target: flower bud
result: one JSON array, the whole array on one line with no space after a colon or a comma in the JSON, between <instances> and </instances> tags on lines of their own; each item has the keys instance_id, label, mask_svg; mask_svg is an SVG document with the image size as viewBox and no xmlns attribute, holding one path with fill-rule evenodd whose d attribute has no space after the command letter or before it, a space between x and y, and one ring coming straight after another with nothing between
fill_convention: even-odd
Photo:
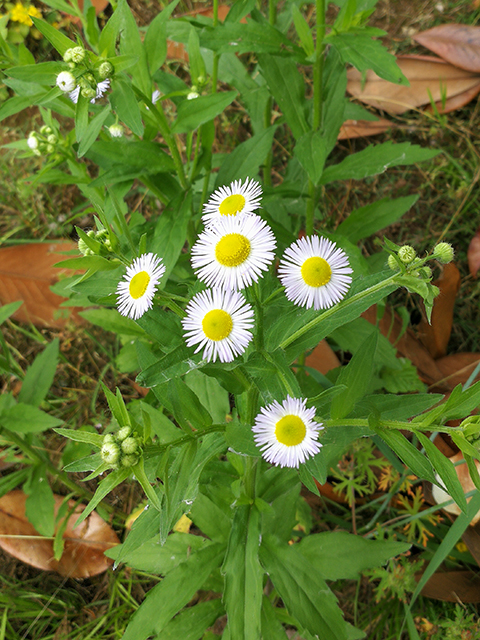
<instances>
[{"instance_id":1,"label":"flower bud","mask_svg":"<svg viewBox=\"0 0 480 640\"><path fill-rule=\"evenodd\" d=\"M388 266L391 270L396 271L398 271L399 270L399 266L397 261L394 256L395 255L389 254L387 261Z\"/></svg>"},{"instance_id":2,"label":"flower bud","mask_svg":"<svg viewBox=\"0 0 480 640\"><path fill-rule=\"evenodd\" d=\"M81 89L81 94L84 98L89 99L95 98L96 94L96 91L92 88L90 87L86 87Z\"/></svg>"},{"instance_id":3,"label":"flower bud","mask_svg":"<svg viewBox=\"0 0 480 640\"><path fill-rule=\"evenodd\" d=\"M77 64L83 62L86 53L84 48L80 46L78 46L71 49L71 61L72 61Z\"/></svg>"},{"instance_id":4,"label":"flower bud","mask_svg":"<svg viewBox=\"0 0 480 640\"><path fill-rule=\"evenodd\" d=\"M72 61L72 54L73 48L70 48L66 50L63 56L63 60L67 63Z\"/></svg>"},{"instance_id":5,"label":"flower bud","mask_svg":"<svg viewBox=\"0 0 480 640\"><path fill-rule=\"evenodd\" d=\"M81 237L78 241L78 248L79 252L86 256L94 255L93 251L91 250L82 238Z\"/></svg>"},{"instance_id":6,"label":"flower bud","mask_svg":"<svg viewBox=\"0 0 480 640\"><path fill-rule=\"evenodd\" d=\"M124 455L121 460L121 463L123 467L131 467L137 464L139 457L138 455Z\"/></svg>"},{"instance_id":7,"label":"flower bud","mask_svg":"<svg viewBox=\"0 0 480 640\"><path fill-rule=\"evenodd\" d=\"M118 445L114 442L106 441L108 442L104 442L101 449L101 457L104 462L115 468L120 458L120 449Z\"/></svg>"},{"instance_id":8,"label":"flower bud","mask_svg":"<svg viewBox=\"0 0 480 640\"><path fill-rule=\"evenodd\" d=\"M432 277L432 270L429 266L425 265L419 269L419 274L422 279L430 281Z\"/></svg>"},{"instance_id":9,"label":"flower bud","mask_svg":"<svg viewBox=\"0 0 480 640\"><path fill-rule=\"evenodd\" d=\"M139 444L136 438L131 435L122 441L121 446L122 452L126 454L136 454L139 450Z\"/></svg>"},{"instance_id":10,"label":"flower bud","mask_svg":"<svg viewBox=\"0 0 480 640\"><path fill-rule=\"evenodd\" d=\"M398 254L399 259L405 264L409 264L415 259L416 255L414 248L408 245L404 245L399 249Z\"/></svg>"},{"instance_id":11,"label":"flower bud","mask_svg":"<svg viewBox=\"0 0 480 640\"><path fill-rule=\"evenodd\" d=\"M98 73L100 78L102 79L106 79L112 76L114 70L113 66L109 61L105 61L100 64L100 65L98 69Z\"/></svg>"},{"instance_id":12,"label":"flower bud","mask_svg":"<svg viewBox=\"0 0 480 640\"><path fill-rule=\"evenodd\" d=\"M439 261L440 263L445 264L449 263L453 260L454 256L454 250L450 243L444 242L440 242L434 249L433 253L433 257Z\"/></svg>"},{"instance_id":13,"label":"flower bud","mask_svg":"<svg viewBox=\"0 0 480 640\"><path fill-rule=\"evenodd\" d=\"M29 148L33 151L37 149L38 149L39 142L36 136L36 132L31 132L28 137L27 140L27 144Z\"/></svg>"},{"instance_id":14,"label":"flower bud","mask_svg":"<svg viewBox=\"0 0 480 640\"><path fill-rule=\"evenodd\" d=\"M49 134L47 138L47 142L50 144L55 144L58 140L56 135L54 134Z\"/></svg>"},{"instance_id":15,"label":"flower bud","mask_svg":"<svg viewBox=\"0 0 480 640\"><path fill-rule=\"evenodd\" d=\"M56 84L63 92L68 93L74 90L77 84L75 76L71 72L67 71L63 71L57 75Z\"/></svg>"},{"instance_id":16,"label":"flower bud","mask_svg":"<svg viewBox=\"0 0 480 640\"><path fill-rule=\"evenodd\" d=\"M50 144L47 144L45 148L46 153L50 154L54 152L55 150L55 149L54 145Z\"/></svg>"},{"instance_id":17,"label":"flower bud","mask_svg":"<svg viewBox=\"0 0 480 640\"><path fill-rule=\"evenodd\" d=\"M109 132L112 137L117 138L118 138L122 137L124 133L124 129L122 125L118 124L114 124L109 127Z\"/></svg>"},{"instance_id":18,"label":"flower bud","mask_svg":"<svg viewBox=\"0 0 480 640\"><path fill-rule=\"evenodd\" d=\"M117 432L116 436L118 441L122 441L129 437L131 435L132 431L131 427L127 425L123 427Z\"/></svg>"},{"instance_id":19,"label":"flower bud","mask_svg":"<svg viewBox=\"0 0 480 640\"><path fill-rule=\"evenodd\" d=\"M199 97L199 95L197 91L191 91L187 96L187 100L191 100L195 99Z\"/></svg>"}]
</instances>

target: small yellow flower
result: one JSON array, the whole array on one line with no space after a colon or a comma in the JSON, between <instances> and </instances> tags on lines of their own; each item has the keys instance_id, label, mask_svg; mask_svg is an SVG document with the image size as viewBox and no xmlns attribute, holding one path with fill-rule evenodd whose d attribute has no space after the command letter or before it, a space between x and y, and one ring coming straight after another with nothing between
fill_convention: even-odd
<instances>
[{"instance_id":1,"label":"small yellow flower","mask_svg":"<svg viewBox=\"0 0 480 640\"><path fill-rule=\"evenodd\" d=\"M11 9L10 16L11 20L31 27L33 23L30 16L37 17L41 17L41 12L33 5L26 7L21 3L17 2L12 10Z\"/></svg>"}]
</instances>

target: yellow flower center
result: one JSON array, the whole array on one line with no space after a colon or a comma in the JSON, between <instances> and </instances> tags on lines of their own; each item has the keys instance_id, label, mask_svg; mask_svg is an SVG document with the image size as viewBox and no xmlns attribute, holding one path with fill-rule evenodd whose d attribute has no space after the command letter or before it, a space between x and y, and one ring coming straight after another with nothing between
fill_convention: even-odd
<instances>
[{"instance_id":1,"label":"yellow flower center","mask_svg":"<svg viewBox=\"0 0 480 640\"><path fill-rule=\"evenodd\" d=\"M276 423L275 430L275 435L278 442L287 446L294 446L299 444L304 440L306 433L306 427L303 421L296 415L291 414L283 417Z\"/></svg>"},{"instance_id":2,"label":"yellow flower center","mask_svg":"<svg viewBox=\"0 0 480 640\"><path fill-rule=\"evenodd\" d=\"M202 321L202 327L206 337L214 341L219 341L228 337L233 329L233 322L230 314L222 309L215 309L208 312L204 317Z\"/></svg>"},{"instance_id":3,"label":"yellow flower center","mask_svg":"<svg viewBox=\"0 0 480 640\"><path fill-rule=\"evenodd\" d=\"M246 201L243 195L239 194L234 194L225 198L220 204L219 209L221 215L235 215L243 210Z\"/></svg>"},{"instance_id":4,"label":"yellow flower center","mask_svg":"<svg viewBox=\"0 0 480 640\"><path fill-rule=\"evenodd\" d=\"M332 271L330 266L326 260L320 257L311 257L304 262L301 268L301 274L304 281L307 285L314 287L319 287L327 284L330 280L332 275Z\"/></svg>"},{"instance_id":5,"label":"yellow flower center","mask_svg":"<svg viewBox=\"0 0 480 640\"><path fill-rule=\"evenodd\" d=\"M144 295L150 281L150 275L145 271L141 271L134 276L131 280L129 286L129 292L132 298L137 299L141 298Z\"/></svg>"},{"instance_id":6,"label":"yellow flower center","mask_svg":"<svg viewBox=\"0 0 480 640\"><path fill-rule=\"evenodd\" d=\"M217 244L215 250L216 259L224 266L231 267L239 266L241 264L247 259L250 254L251 248L250 241L243 235L236 233L231 233L222 237Z\"/></svg>"}]
</instances>

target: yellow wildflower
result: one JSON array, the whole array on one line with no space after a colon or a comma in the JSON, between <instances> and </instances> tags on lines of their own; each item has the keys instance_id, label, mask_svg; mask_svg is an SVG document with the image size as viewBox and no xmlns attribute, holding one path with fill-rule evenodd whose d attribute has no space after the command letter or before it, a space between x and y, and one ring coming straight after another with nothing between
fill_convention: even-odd
<instances>
[{"instance_id":1,"label":"yellow wildflower","mask_svg":"<svg viewBox=\"0 0 480 640\"><path fill-rule=\"evenodd\" d=\"M41 17L41 13L39 9L32 5L25 7L21 2L17 2L13 8L10 13L10 19L13 21L30 26L33 24L30 16L37 17Z\"/></svg>"}]
</instances>

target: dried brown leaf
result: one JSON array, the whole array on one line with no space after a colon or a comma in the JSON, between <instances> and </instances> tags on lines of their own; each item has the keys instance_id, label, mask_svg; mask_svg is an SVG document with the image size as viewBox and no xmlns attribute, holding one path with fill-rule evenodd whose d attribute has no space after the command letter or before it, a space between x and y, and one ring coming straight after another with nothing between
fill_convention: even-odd
<instances>
[{"instance_id":1,"label":"dried brown leaf","mask_svg":"<svg viewBox=\"0 0 480 640\"><path fill-rule=\"evenodd\" d=\"M381 118L375 121L355 120L348 120L344 122L341 128L337 139L340 140L377 135L383 133L396 124L386 119Z\"/></svg>"},{"instance_id":2,"label":"dried brown leaf","mask_svg":"<svg viewBox=\"0 0 480 640\"><path fill-rule=\"evenodd\" d=\"M465 495L469 492L473 492L476 488L471 478L468 466L465 462L461 462L463 459L463 453L460 451L448 459L455 465L455 470ZM435 503L440 504L452 498L448 493L436 485L432 485L432 496ZM442 510L455 515L460 515L461 511L460 507L454 502L446 507ZM474 526L480 521L480 509L471 521L469 525ZM475 460L476 467L480 472L480 461ZM468 503L471 499L471 496L467 501Z\"/></svg>"},{"instance_id":3,"label":"dried brown leaf","mask_svg":"<svg viewBox=\"0 0 480 640\"><path fill-rule=\"evenodd\" d=\"M426 48L432 51L445 60L458 67L473 72L480 72L480 27L460 24L444 24L432 28L426 31L418 33L412 37L414 40Z\"/></svg>"},{"instance_id":4,"label":"dried brown leaf","mask_svg":"<svg viewBox=\"0 0 480 640\"><path fill-rule=\"evenodd\" d=\"M469 268L470 274L475 278L480 267L480 227L479 227L470 242L467 254Z\"/></svg>"},{"instance_id":5,"label":"dried brown leaf","mask_svg":"<svg viewBox=\"0 0 480 640\"><path fill-rule=\"evenodd\" d=\"M453 319L453 314L456 296L460 287L461 279L459 270L454 263L448 263L444 268L441 277L433 283L440 289L439 295L435 298L431 318L431 323L428 323L427 319L423 318L418 327L418 335L420 340L435 360L446 354L448 342L451 334Z\"/></svg>"},{"instance_id":6,"label":"dried brown leaf","mask_svg":"<svg viewBox=\"0 0 480 640\"><path fill-rule=\"evenodd\" d=\"M451 97L444 101L435 102L435 110L442 114L449 113L458 109L462 108L480 93L480 83L467 90L455 96ZM434 108L430 105L425 108L425 111L434 112Z\"/></svg>"},{"instance_id":7,"label":"dried brown leaf","mask_svg":"<svg viewBox=\"0 0 480 640\"><path fill-rule=\"evenodd\" d=\"M452 354L443 357L436 360L436 364L444 376L444 379L452 388L458 384L465 384L475 368L480 361L480 353L462 352L464 353ZM476 380L480 380L480 374L478 374Z\"/></svg>"},{"instance_id":8,"label":"dried brown leaf","mask_svg":"<svg viewBox=\"0 0 480 640\"><path fill-rule=\"evenodd\" d=\"M449 99L472 90L480 85L480 76L452 65L438 58L425 56L397 56L397 64L410 82L410 86L398 85L383 80L372 71L367 71L365 84L362 74L353 68L348 70L347 75L348 79L347 91L360 101L392 114L400 114L410 109L420 107L431 104L432 99L434 103L441 103L444 98Z\"/></svg>"},{"instance_id":9,"label":"dried brown leaf","mask_svg":"<svg viewBox=\"0 0 480 640\"><path fill-rule=\"evenodd\" d=\"M480 567L480 525L476 524L475 526L467 528L462 536L462 540L466 545L471 554L476 561Z\"/></svg>"},{"instance_id":10,"label":"dried brown leaf","mask_svg":"<svg viewBox=\"0 0 480 640\"><path fill-rule=\"evenodd\" d=\"M24 322L32 322L35 326L60 328L66 325L68 312L65 308L60 311L60 304L65 300L50 290L50 286L59 280L61 275L72 275L72 270L53 268L54 264L69 256L60 256L58 252L66 252L78 248L74 242L50 242L36 244L20 245L0 249L0 300L3 305L23 299L24 303L13 316L17 320ZM74 309L70 315L78 324L82 321Z\"/></svg>"},{"instance_id":11,"label":"dried brown leaf","mask_svg":"<svg viewBox=\"0 0 480 640\"><path fill-rule=\"evenodd\" d=\"M421 595L439 600L451 602L473 603L480 602L480 577L469 571L449 571L447 572L437 572L428 580L421 592ZM415 577L419 580L422 574Z\"/></svg>"},{"instance_id":12,"label":"dried brown leaf","mask_svg":"<svg viewBox=\"0 0 480 640\"><path fill-rule=\"evenodd\" d=\"M25 515L26 494L20 490L13 490L0 498L0 547L18 559L40 569L57 572L61 575L74 578L85 578L104 572L113 562L104 555L104 551L120 543L118 537L108 524L94 511L79 527L73 528L78 517L85 507L81 505L75 507L75 501L69 500L69 507L75 510L69 518L63 537L65 541L64 553L58 562L54 559L53 541L42 537L28 521ZM55 495L55 514L64 500L62 496Z\"/></svg>"}]
</instances>

